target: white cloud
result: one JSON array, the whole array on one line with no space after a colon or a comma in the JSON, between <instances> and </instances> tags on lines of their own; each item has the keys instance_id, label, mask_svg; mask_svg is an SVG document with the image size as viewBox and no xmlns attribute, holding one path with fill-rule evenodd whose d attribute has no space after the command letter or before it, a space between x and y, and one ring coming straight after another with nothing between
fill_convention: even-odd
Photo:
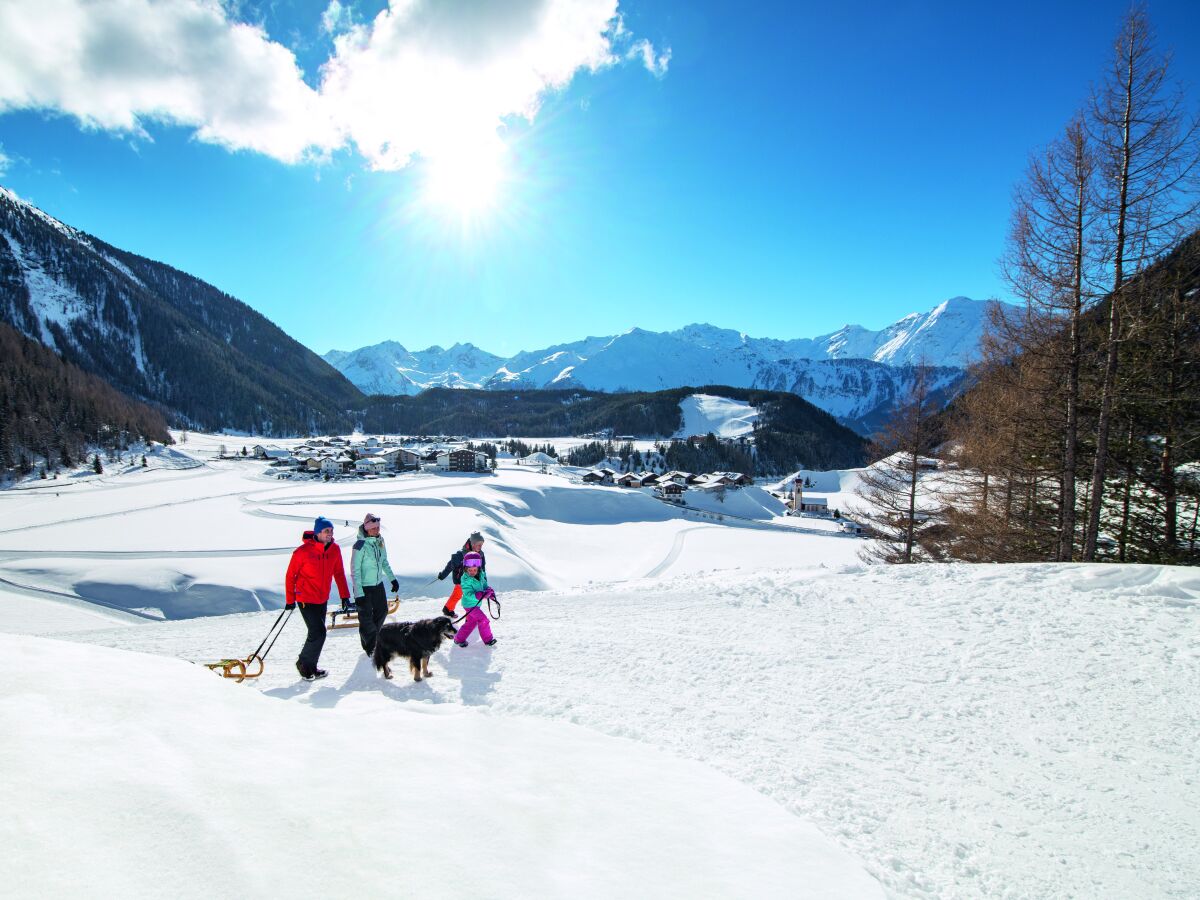
<instances>
[{"instance_id":1,"label":"white cloud","mask_svg":"<svg viewBox=\"0 0 1200 900\"><path fill-rule=\"evenodd\" d=\"M348 5L331 0L321 16L321 28L334 37L334 53L321 67L319 89L306 84L292 52L256 26L232 20L232 3L207 0L38 0L38 16L17 10L25 4L0 2L0 110L39 109L71 115L87 127L145 136L145 123L157 121L192 127L198 139L234 149L250 149L290 163L353 143L374 169L402 168L416 155L434 157L472 143L494 144L507 116L534 117L547 94L565 87L579 71L591 71L635 59L660 78L666 71L671 51L659 55L647 40L635 41L618 14L618 0L395 0L370 23L356 23Z\"/></svg>"},{"instance_id":2,"label":"white cloud","mask_svg":"<svg viewBox=\"0 0 1200 900\"><path fill-rule=\"evenodd\" d=\"M494 141L505 116L534 117L546 93L565 86L579 69L595 71L616 61L608 33L616 12L616 0L574 0L568 3L545 0L511 0L505 3L480 3L469 0L439 0L435 2L394 3L370 24L357 27L335 40L335 55L323 66L322 95L334 105L352 140L374 168L404 167L415 153L434 157L462 144Z\"/></svg>"},{"instance_id":3,"label":"white cloud","mask_svg":"<svg viewBox=\"0 0 1200 900\"><path fill-rule=\"evenodd\" d=\"M626 54L626 59L640 59L645 69L660 79L666 75L671 56L671 48L667 48L661 53L657 54L650 40L642 39L635 42L628 50Z\"/></svg>"},{"instance_id":4,"label":"white cloud","mask_svg":"<svg viewBox=\"0 0 1200 900\"><path fill-rule=\"evenodd\" d=\"M36 17L21 3L0 3L0 110L30 108L61 112L75 117L87 127L142 134L145 121L160 121L195 127L198 138L234 149L249 149L291 162L308 152L329 150L341 137L318 94L304 83L291 51L270 40L260 27L230 21L217 0L105 0L101 4L77 0L39 0Z\"/></svg>"},{"instance_id":5,"label":"white cloud","mask_svg":"<svg viewBox=\"0 0 1200 900\"><path fill-rule=\"evenodd\" d=\"M344 5L337 0L331 0L321 17L322 30L328 34L337 34L350 29L355 23L353 11L351 7Z\"/></svg>"},{"instance_id":6,"label":"white cloud","mask_svg":"<svg viewBox=\"0 0 1200 900\"><path fill-rule=\"evenodd\" d=\"M6 175L12 162L11 158L4 153L3 145L0 145L0 177Z\"/></svg>"}]
</instances>

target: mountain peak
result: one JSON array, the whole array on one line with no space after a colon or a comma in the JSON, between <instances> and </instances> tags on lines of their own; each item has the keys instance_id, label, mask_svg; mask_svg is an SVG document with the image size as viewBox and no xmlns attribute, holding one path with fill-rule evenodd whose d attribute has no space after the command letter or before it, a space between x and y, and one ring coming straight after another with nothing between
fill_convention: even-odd
<instances>
[{"instance_id":1,"label":"mountain peak","mask_svg":"<svg viewBox=\"0 0 1200 900\"><path fill-rule=\"evenodd\" d=\"M60 233L74 241L86 241L83 233L55 218L39 208L31 202L22 198L10 189L0 186L0 199L4 200L15 206L21 211L34 216Z\"/></svg>"}]
</instances>

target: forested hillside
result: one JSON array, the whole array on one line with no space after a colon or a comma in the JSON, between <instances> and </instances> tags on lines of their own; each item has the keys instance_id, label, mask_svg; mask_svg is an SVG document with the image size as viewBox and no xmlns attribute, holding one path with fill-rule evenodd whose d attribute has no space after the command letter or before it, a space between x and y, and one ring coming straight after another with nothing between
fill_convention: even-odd
<instances>
[{"instance_id":1,"label":"forested hillside","mask_svg":"<svg viewBox=\"0 0 1200 900\"><path fill-rule=\"evenodd\" d=\"M89 447L119 451L132 444L149 440L170 442L163 414L139 402L130 400L101 379L63 361L55 352L25 337L6 324L0 323L0 479L15 473L28 474L36 469L74 466L82 461Z\"/></svg>"},{"instance_id":2,"label":"forested hillside","mask_svg":"<svg viewBox=\"0 0 1200 900\"><path fill-rule=\"evenodd\" d=\"M363 395L333 368L244 303L186 273L121 250L63 224L6 191L0 190L0 320L59 352L67 360L100 377L128 395L160 405L179 424L214 430L229 428L276 435L343 430L351 425L350 410L362 403Z\"/></svg>"},{"instance_id":3,"label":"forested hillside","mask_svg":"<svg viewBox=\"0 0 1200 900\"><path fill-rule=\"evenodd\" d=\"M862 463L864 439L795 394L718 386L699 386L662 391L614 394L584 391L523 391L432 389L411 397L369 397L361 425L368 432L416 434L451 434L472 437L517 435L546 437L606 432L648 438L667 438L683 426L679 402L696 392L715 394L750 403L760 410L759 426L754 435L757 448L756 470L761 474L783 473L801 467L848 467Z\"/></svg>"}]
</instances>

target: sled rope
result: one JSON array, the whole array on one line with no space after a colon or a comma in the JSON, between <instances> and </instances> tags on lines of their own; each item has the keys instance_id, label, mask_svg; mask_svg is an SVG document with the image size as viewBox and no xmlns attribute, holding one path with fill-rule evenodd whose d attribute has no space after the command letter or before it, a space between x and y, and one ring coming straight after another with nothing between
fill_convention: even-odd
<instances>
[{"instance_id":1,"label":"sled rope","mask_svg":"<svg viewBox=\"0 0 1200 900\"><path fill-rule=\"evenodd\" d=\"M223 659L215 663L204 664L212 671L220 670L219 674L223 677L233 679L240 682L248 678L255 678L262 674L266 657L286 626L287 620L294 608L285 606L256 650L245 659ZM257 663L257 669L251 668ZM266 646L265 653L262 649Z\"/></svg>"}]
</instances>

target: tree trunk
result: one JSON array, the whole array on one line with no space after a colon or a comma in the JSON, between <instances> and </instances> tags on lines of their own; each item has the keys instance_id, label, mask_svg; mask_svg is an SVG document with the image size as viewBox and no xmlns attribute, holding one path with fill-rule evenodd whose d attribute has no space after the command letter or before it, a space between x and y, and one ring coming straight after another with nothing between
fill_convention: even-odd
<instances>
[{"instance_id":1,"label":"tree trunk","mask_svg":"<svg viewBox=\"0 0 1200 900\"><path fill-rule=\"evenodd\" d=\"M1133 477L1133 462L1132 458L1133 442L1133 422L1129 421L1128 425L1126 449L1121 521L1119 537L1119 562L1126 563L1129 532L1131 489Z\"/></svg>"},{"instance_id":2,"label":"tree trunk","mask_svg":"<svg viewBox=\"0 0 1200 900\"><path fill-rule=\"evenodd\" d=\"M1118 352L1120 332L1120 293L1124 275L1123 271L1128 207L1128 183L1131 154L1131 127L1135 62L1135 41L1130 34L1125 47L1124 114L1122 124L1122 141L1116 217L1116 235L1114 247L1114 276L1111 294L1107 350L1102 388L1102 397L1097 429L1096 451L1090 490L1091 500L1082 558L1086 561L1094 561L1107 465L1109 429L1118 365Z\"/></svg>"},{"instance_id":3,"label":"tree trunk","mask_svg":"<svg viewBox=\"0 0 1200 900\"><path fill-rule=\"evenodd\" d=\"M1068 562L1073 560L1076 522L1076 490L1078 438L1078 409L1081 345L1080 324L1083 302L1084 229L1084 210L1086 185L1082 179L1077 179L1073 288L1073 301L1070 319L1066 431L1064 445L1058 560Z\"/></svg>"},{"instance_id":4,"label":"tree trunk","mask_svg":"<svg viewBox=\"0 0 1200 900\"><path fill-rule=\"evenodd\" d=\"M1176 411L1177 402L1180 392L1180 370L1183 362L1180 351L1180 332L1181 288L1175 287L1171 294L1171 307L1168 314L1170 351L1168 356L1166 398L1166 424L1163 435L1163 446L1160 461L1160 489L1164 499L1164 540L1168 562L1174 562L1178 542L1177 527L1178 501L1175 471L1174 451L1178 427Z\"/></svg>"},{"instance_id":5,"label":"tree trunk","mask_svg":"<svg viewBox=\"0 0 1200 900\"><path fill-rule=\"evenodd\" d=\"M904 563L911 563L915 534L915 501L917 490L919 456L914 452L911 456L909 493L908 502L908 514L905 540Z\"/></svg>"}]
</instances>

